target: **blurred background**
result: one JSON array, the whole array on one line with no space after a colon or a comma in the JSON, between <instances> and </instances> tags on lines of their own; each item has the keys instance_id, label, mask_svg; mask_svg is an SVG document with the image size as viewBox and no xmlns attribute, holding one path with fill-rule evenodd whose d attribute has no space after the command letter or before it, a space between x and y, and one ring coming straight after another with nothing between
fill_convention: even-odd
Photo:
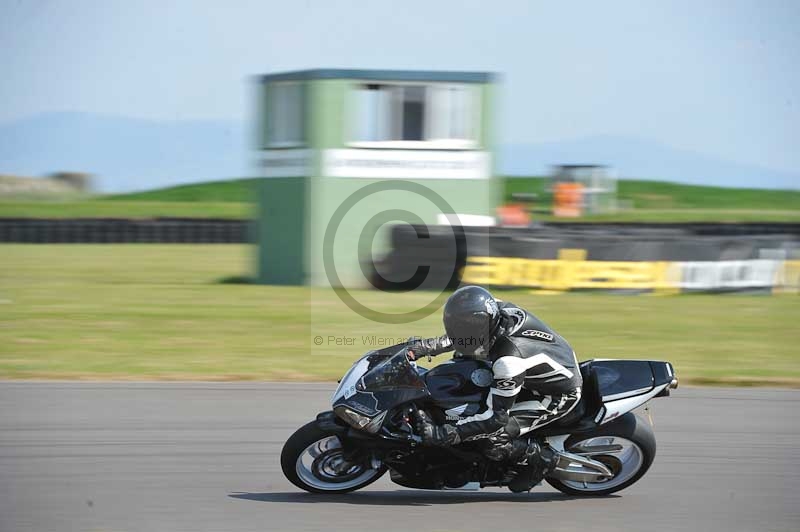
<instances>
[{"instance_id":1,"label":"blurred background","mask_svg":"<svg viewBox=\"0 0 800 532\"><path fill-rule=\"evenodd\" d=\"M441 333L439 306L460 283L482 284L536 313L574 343L580 357L651 357L671 359L685 380L696 383L798 384L798 292L800 284L800 95L798 9L794 2L670 2L666 3L426 2L382 3L332 2L139 2L135 3L28 1L0 5L0 225L0 376L6 378L334 380L372 343Z\"/></svg>"}]
</instances>

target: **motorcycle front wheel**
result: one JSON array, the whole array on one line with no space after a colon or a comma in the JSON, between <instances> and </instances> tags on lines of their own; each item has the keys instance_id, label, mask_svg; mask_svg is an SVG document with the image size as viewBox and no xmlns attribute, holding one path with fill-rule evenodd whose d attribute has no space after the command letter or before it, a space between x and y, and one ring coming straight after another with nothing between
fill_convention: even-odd
<instances>
[{"instance_id":1,"label":"motorcycle front wheel","mask_svg":"<svg viewBox=\"0 0 800 532\"><path fill-rule=\"evenodd\" d=\"M368 458L353 462L345 459L340 440L336 435L323 430L314 422L310 422L296 431L285 443L281 455L281 466L284 474L291 483L304 490L313 493L342 494L360 489L375 481L385 473L386 467L381 464L376 469Z\"/></svg>"}]
</instances>

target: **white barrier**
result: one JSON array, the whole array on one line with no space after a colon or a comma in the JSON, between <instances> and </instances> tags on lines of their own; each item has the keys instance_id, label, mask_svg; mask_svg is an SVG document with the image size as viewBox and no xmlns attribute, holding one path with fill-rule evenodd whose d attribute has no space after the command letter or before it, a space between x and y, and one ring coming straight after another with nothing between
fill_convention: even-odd
<instances>
[{"instance_id":1,"label":"white barrier","mask_svg":"<svg viewBox=\"0 0 800 532\"><path fill-rule=\"evenodd\" d=\"M749 260L700 262L683 262L675 263L680 267L679 287L683 290L717 290L770 289L774 286L777 273L783 261L760 259Z\"/></svg>"}]
</instances>

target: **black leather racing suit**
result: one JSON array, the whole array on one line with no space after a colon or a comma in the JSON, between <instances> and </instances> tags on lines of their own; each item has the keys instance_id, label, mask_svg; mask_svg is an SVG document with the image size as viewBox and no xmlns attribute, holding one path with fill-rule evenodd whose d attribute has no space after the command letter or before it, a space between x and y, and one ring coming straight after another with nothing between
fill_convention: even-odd
<instances>
[{"instance_id":1,"label":"black leather racing suit","mask_svg":"<svg viewBox=\"0 0 800 532\"><path fill-rule=\"evenodd\" d=\"M566 340L533 315L511 303L498 301L504 324L503 329L489 352L488 360L492 365L494 379L487 399L486 410L457 422L456 428L462 441L506 434L513 438L563 417L575 407L580 399L582 380L575 353ZM422 341L422 347L416 350L417 356L433 355L453 350L453 345L447 336ZM527 390L524 400L516 402L522 391Z\"/></svg>"}]
</instances>

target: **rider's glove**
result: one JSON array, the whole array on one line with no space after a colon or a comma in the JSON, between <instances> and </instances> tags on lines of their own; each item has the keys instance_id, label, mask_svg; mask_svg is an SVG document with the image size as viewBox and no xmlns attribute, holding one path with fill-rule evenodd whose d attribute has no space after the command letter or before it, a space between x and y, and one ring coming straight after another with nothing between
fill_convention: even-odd
<instances>
[{"instance_id":1,"label":"rider's glove","mask_svg":"<svg viewBox=\"0 0 800 532\"><path fill-rule=\"evenodd\" d=\"M420 410L416 418L415 427L416 431L421 437L424 445L443 446L455 445L460 443L461 439L457 428L452 425L435 425L430 419L424 411Z\"/></svg>"},{"instance_id":2,"label":"rider's glove","mask_svg":"<svg viewBox=\"0 0 800 532\"><path fill-rule=\"evenodd\" d=\"M452 350L452 343L446 335L444 336L425 339L417 337L410 337L406 343L408 353L411 360L419 359L426 356L434 356L444 352Z\"/></svg>"},{"instance_id":3,"label":"rider's glove","mask_svg":"<svg viewBox=\"0 0 800 532\"><path fill-rule=\"evenodd\" d=\"M422 358L428 354L427 347L423 339L419 337L410 337L406 342L407 353L410 360L416 360Z\"/></svg>"}]
</instances>

